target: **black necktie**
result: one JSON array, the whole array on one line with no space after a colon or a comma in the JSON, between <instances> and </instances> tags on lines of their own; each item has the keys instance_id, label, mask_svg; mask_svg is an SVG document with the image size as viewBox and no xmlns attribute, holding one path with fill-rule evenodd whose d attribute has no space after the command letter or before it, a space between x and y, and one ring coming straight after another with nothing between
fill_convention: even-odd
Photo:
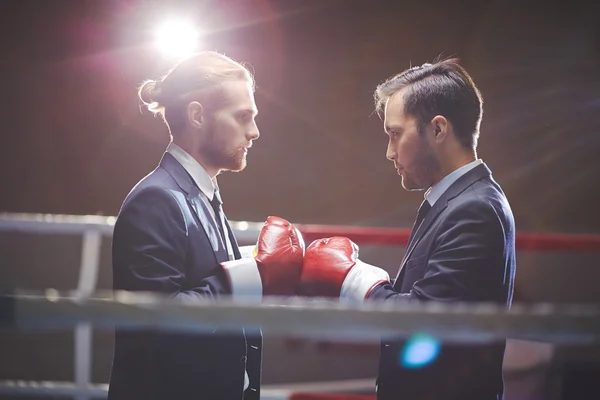
<instances>
[{"instance_id":1,"label":"black necktie","mask_svg":"<svg viewBox=\"0 0 600 400\"><path fill-rule=\"evenodd\" d=\"M215 190L213 197L213 199L209 201L213 209L215 214L215 218L217 226L223 240L223 243L227 243L226 242L225 236L223 228L221 214L222 216L222 201L218 190Z\"/></svg>"},{"instance_id":2,"label":"black necktie","mask_svg":"<svg viewBox=\"0 0 600 400\"><path fill-rule=\"evenodd\" d=\"M411 232L409 239L409 245L412 240L414 235L419 228L422 222L431 208L431 206L427 199L425 199L419 208L416 219Z\"/></svg>"}]
</instances>

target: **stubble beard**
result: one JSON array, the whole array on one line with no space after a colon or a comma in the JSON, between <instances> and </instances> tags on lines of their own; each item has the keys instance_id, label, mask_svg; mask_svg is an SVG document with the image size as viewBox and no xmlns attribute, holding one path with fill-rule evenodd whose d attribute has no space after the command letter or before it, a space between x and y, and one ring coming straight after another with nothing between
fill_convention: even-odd
<instances>
[{"instance_id":1,"label":"stubble beard","mask_svg":"<svg viewBox=\"0 0 600 400\"><path fill-rule=\"evenodd\" d=\"M434 183L435 176L439 174L441 168L440 164L433 151L425 144L420 150L414 166L410 172L408 170L402 177L402 185L405 190L410 191L423 191L429 189Z\"/></svg>"},{"instance_id":2,"label":"stubble beard","mask_svg":"<svg viewBox=\"0 0 600 400\"><path fill-rule=\"evenodd\" d=\"M212 166L221 171L240 172L247 166L246 153L240 146L232 151L228 149L226 141L221 138L214 128L214 125L211 121L207 127L208 131L208 141L201 146L198 150Z\"/></svg>"}]
</instances>

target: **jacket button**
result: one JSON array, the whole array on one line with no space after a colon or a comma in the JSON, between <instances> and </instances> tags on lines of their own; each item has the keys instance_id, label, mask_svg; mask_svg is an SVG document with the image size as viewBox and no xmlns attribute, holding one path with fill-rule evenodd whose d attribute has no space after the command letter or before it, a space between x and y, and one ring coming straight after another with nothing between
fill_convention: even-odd
<instances>
[{"instance_id":1,"label":"jacket button","mask_svg":"<svg viewBox=\"0 0 600 400\"><path fill-rule=\"evenodd\" d=\"M247 358L246 356L242 356L240 360L241 363L246 363L247 359Z\"/></svg>"}]
</instances>

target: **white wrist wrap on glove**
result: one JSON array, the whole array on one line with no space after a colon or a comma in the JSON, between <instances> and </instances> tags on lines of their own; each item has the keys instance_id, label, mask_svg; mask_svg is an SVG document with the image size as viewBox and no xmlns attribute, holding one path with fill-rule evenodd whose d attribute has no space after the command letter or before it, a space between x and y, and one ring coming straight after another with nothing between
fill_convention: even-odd
<instances>
[{"instance_id":1,"label":"white wrist wrap on glove","mask_svg":"<svg viewBox=\"0 0 600 400\"><path fill-rule=\"evenodd\" d=\"M255 245L248 245L246 246L240 246L239 248L240 254L242 259L249 258L254 258L255 256L254 252L256 247Z\"/></svg>"},{"instance_id":2,"label":"white wrist wrap on glove","mask_svg":"<svg viewBox=\"0 0 600 400\"><path fill-rule=\"evenodd\" d=\"M378 267L357 260L356 264L348 273L342 285L340 296L340 302L347 304L358 303L362 303L373 288L375 286L381 283L389 282L389 276L386 271Z\"/></svg>"},{"instance_id":3,"label":"white wrist wrap on glove","mask_svg":"<svg viewBox=\"0 0 600 400\"><path fill-rule=\"evenodd\" d=\"M224 262L221 264L230 284L233 298L237 300L241 299L246 300L253 299L260 300L262 299L263 289L262 282L255 259L253 257Z\"/></svg>"}]
</instances>

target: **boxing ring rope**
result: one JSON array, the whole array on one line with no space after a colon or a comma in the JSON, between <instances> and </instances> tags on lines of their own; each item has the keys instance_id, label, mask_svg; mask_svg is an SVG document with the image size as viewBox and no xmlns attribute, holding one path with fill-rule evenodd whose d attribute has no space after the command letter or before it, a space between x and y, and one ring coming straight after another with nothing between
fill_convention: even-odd
<instances>
[{"instance_id":1,"label":"boxing ring rope","mask_svg":"<svg viewBox=\"0 0 600 400\"><path fill-rule=\"evenodd\" d=\"M408 335L412 332L429 331L446 340L491 340L503 336L541 339L560 342L598 341L600 334L600 306L558 306L550 304L527 306L516 305L508 312L493 305L453 305L449 307L437 304L393 308L372 304L350 307L304 299L272 299L259 304L244 304L229 301L207 304L184 304L150 294L128 293L100 293L95 291L98 273L102 237L111 235L116 217L0 213L0 231L20 232L38 234L82 234L81 264L77 289L70 293L60 293L50 290L43 293L21 292L13 296L4 296L0 305L0 324L5 327L28 327L45 328L62 326L75 328L75 384L64 382L42 382L0 381L0 393L18 395L60 394L82 400L106 396L107 386L90 383L92 324L109 327L127 322L130 327L162 326L169 329L202 331L215 328L232 329L242 326L260 326L265 334L338 339L342 338L364 341L379 341L382 335ZM410 231L406 229L297 224L307 243L320 237L345 236L360 244L406 245ZM600 252L600 236L521 233L516 238L518 250ZM240 243L254 243L263 223L238 221L230 223ZM465 326L474 327L474 331L464 330Z\"/></svg>"},{"instance_id":2,"label":"boxing ring rope","mask_svg":"<svg viewBox=\"0 0 600 400\"><path fill-rule=\"evenodd\" d=\"M209 333L218 327L221 332L236 331L243 327L247 329L260 328L265 336L278 336L371 342L400 337L409 337L416 333L430 334L444 342L486 342L508 338L530 339L563 343L600 342L600 305L577 305L559 306L550 304L516 305L509 311L500 305L490 304L459 304L433 303L402 305L371 302L354 306L345 306L338 303L299 298L266 299L261 303L236 301L224 299L217 302L176 300L155 294L122 292L95 292L92 297L81 297L76 293L61 293L54 290L48 290L44 293L23 292L0 297L1 327L23 329L57 329L78 326L83 323L101 328L153 329L187 332ZM39 386L5 382L1 391L21 394L46 391L52 386L48 383ZM86 385L82 386L78 383L73 387L61 384L54 387L64 393L92 395L102 388Z\"/></svg>"},{"instance_id":3,"label":"boxing ring rope","mask_svg":"<svg viewBox=\"0 0 600 400\"><path fill-rule=\"evenodd\" d=\"M377 343L383 338L390 340L396 337L408 337L416 332L431 334L443 341L476 342L487 342L505 338L531 339L561 343L600 342L600 305L556 305L549 303L539 303L531 305L515 304L509 311L502 305L482 303L442 303L438 302L401 304L370 301L363 304L347 305L331 300L295 297L287 298L265 298L261 301L225 298L216 301L180 300L152 293L113 291L107 292L99 291L88 297L81 297L76 293L63 293L53 290L42 292L21 292L0 297L1 318L0 326L13 329L58 329L71 328L83 323L109 329L117 326L124 329L158 329L162 331L208 333L218 329L223 333L239 331L243 328L261 330L265 335L370 342Z\"/></svg>"},{"instance_id":4,"label":"boxing ring rope","mask_svg":"<svg viewBox=\"0 0 600 400\"><path fill-rule=\"evenodd\" d=\"M111 236L116 220L115 216L34 214L0 213L0 231L8 231L47 234L84 234L88 232L97 232L102 235ZM408 241L411 229L327 225L309 224L293 224L300 229L306 242L324 237L339 236L345 236L360 244L397 245L405 245ZM522 233L517 233L516 238L517 250L600 252L600 235L584 234L523 233ZM231 221L231 225L239 242L255 242L263 222Z\"/></svg>"}]
</instances>

